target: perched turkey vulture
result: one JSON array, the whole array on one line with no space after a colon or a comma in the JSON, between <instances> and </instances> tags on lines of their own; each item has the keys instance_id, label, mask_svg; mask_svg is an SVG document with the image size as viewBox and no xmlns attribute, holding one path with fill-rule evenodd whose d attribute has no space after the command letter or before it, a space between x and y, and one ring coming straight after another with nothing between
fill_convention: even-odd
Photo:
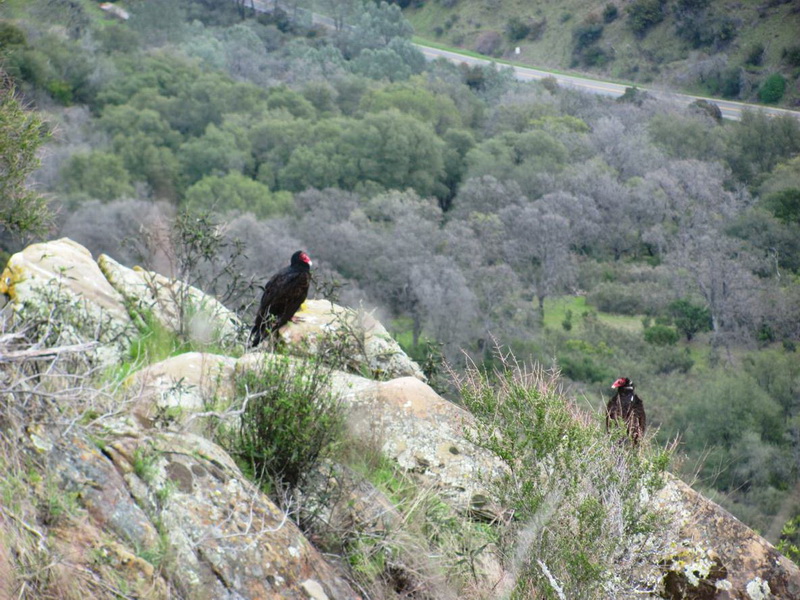
<instances>
[{"instance_id":1,"label":"perched turkey vulture","mask_svg":"<svg viewBox=\"0 0 800 600\"><path fill-rule=\"evenodd\" d=\"M281 270L272 276L265 286L254 325L251 331L252 347L257 346L263 338L276 331L292 318L307 297L311 277L310 270L312 262L308 255L302 251L297 251L292 255L290 265Z\"/></svg>"},{"instance_id":2,"label":"perched turkey vulture","mask_svg":"<svg viewBox=\"0 0 800 600\"><path fill-rule=\"evenodd\" d=\"M646 417L643 402L634 392L634 385L628 377L616 379L612 386L617 392L609 401L606 408L606 431L609 431L611 421L620 420L626 422L627 434L636 446L644 435L646 427Z\"/></svg>"}]
</instances>

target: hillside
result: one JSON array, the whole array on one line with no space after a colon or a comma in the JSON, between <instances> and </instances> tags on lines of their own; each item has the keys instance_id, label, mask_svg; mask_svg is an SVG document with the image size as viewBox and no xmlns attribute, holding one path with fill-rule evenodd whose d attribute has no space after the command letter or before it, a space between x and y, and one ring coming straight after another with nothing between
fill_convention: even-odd
<instances>
[{"instance_id":1,"label":"hillside","mask_svg":"<svg viewBox=\"0 0 800 600\"><path fill-rule=\"evenodd\" d=\"M0 487L0 595L11 598L286 599L494 599L513 595L623 600L643 591L670 600L714 593L736 598L800 599L800 570L760 536L665 471L670 455L647 438L637 451L560 393L557 375L508 362L493 373L470 368L457 378L462 406L446 401L425 384L423 374L370 315L322 300L308 300L300 312L302 323L288 323L276 341L244 352L246 326L215 299L178 281L141 268L129 269L104 254L95 261L86 249L67 238L29 246L12 257L2 274L0 321Z\"/></svg>"},{"instance_id":2,"label":"hillside","mask_svg":"<svg viewBox=\"0 0 800 600\"><path fill-rule=\"evenodd\" d=\"M412 42L413 30L396 5L338 3L351 27L319 28L288 9L258 15L234 3L176 0L121 1L130 18L112 17L93 1L8 0L0 6L0 50L3 79L0 183L12 203L0 203L0 247L4 260L36 240L70 238L90 251L182 279L225 304L245 323L251 319L260 286L300 247L315 261L313 293L343 306L366 307L418 364L436 391L454 401L458 398L447 370L462 374L472 365L491 371L502 363L495 341L524 362L559 371L569 396L591 415L602 411L613 381L622 376L633 378L648 407L649 425L660 448L677 442L674 472L794 558L800 557L800 507L796 494L800 437L800 126L797 120L746 111L739 122L721 122L701 106L673 105L639 93L613 100L562 88L550 81L521 83L502 70L426 60Z\"/></svg>"},{"instance_id":3,"label":"hillside","mask_svg":"<svg viewBox=\"0 0 800 600\"><path fill-rule=\"evenodd\" d=\"M800 11L796 2L782 2L699 0L666 0L530 2L507 0L484 2L473 0L438 0L425 2L410 2L404 11L421 38L531 65L556 70L576 70L622 81L750 102L764 101L790 107L800 106ZM769 93L777 74L785 80L785 94L779 98Z\"/></svg>"}]
</instances>

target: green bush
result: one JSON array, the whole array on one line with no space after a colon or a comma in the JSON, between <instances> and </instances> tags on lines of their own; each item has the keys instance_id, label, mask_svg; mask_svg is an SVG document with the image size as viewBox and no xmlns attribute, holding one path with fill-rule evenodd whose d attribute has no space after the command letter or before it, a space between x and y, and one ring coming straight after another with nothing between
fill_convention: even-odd
<instances>
[{"instance_id":1,"label":"green bush","mask_svg":"<svg viewBox=\"0 0 800 600\"><path fill-rule=\"evenodd\" d=\"M516 42L525 39L531 32L531 28L530 24L520 18L515 16L508 20L505 28L506 34L511 42Z\"/></svg>"},{"instance_id":2,"label":"green bush","mask_svg":"<svg viewBox=\"0 0 800 600\"><path fill-rule=\"evenodd\" d=\"M646 34L649 29L661 22L664 18L664 4L663 0L637 0L627 7L628 17L628 24L631 29L637 36L642 37Z\"/></svg>"},{"instance_id":3,"label":"green bush","mask_svg":"<svg viewBox=\"0 0 800 600\"><path fill-rule=\"evenodd\" d=\"M574 28L572 34L574 46L574 52L579 53L589 46L600 40L604 29L603 25L598 23L585 23Z\"/></svg>"},{"instance_id":4,"label":"green bush","mask_svg":"<svg viewBox=\"0 0 800 600\"><path fill-rule=\"evenodd\" d=\"M642 281L623 286L618 283L603 282L595 286L587 296L587 303L604 312L626 315L639 315L643 314L654 315L663 311L665 303L663 288L656 283Z\"/></svg>"},{"instance_id":5,"label":"green bush","mask_svg":"<svg viewBox=\"0 0 800 600\"><path fill-rule=\"evenodd\" d=\"M612 22L617 19L619 12L617 6L610 3L605 6L602 15L604 23L608 24Z\"/></svg>"},{"instance_id":6,"label":"green bush","mask_svg":"<svg viewBox=\"0 0 800 600\"><path fill-rule=\"evenodd\" d=\"M572 353L560 353L557 357L559 367L564 375L575 381L595 383L610 379L613 375L610 370L604 365L600 364L592 357L584 354Z\"/></svg>"},{"instance_id":7,"label":"green bush","mask_svg":"<svg viewBox=\"0 0 800 600\"><path fill-rule=\"evenodd\" d=\"M695 334L701 332L711 330L712 326L711 315L710 310L705 306L693 303L686 299L679 299L670 304L669 309L674 321L676 328L685 336L687 341L691 341Z\"/></svg>"},{"instance_id":8,"label":"green bush","mask_svg":"<svg viewBox=\"0 0 800 600\"><path fill-rule=\"evenodd\" d=\"M763 201L764 206L778 219L787 224L792 223L800 224L800 188L790 188L772 193L765 197Z\"/></svg>"},{"instance_id":9,"label":"green bush","mask_svg":"<svg viewBox=\"0 0 800 600\"><path fill-rule=\"evenodd\" d=\"M782 52L782 57L785 62L792 67L796 67L800 66L800 44L785 48Z\"/></svg>"},{"instance_id":10,"label":"green bush","mask_svg":"<svg viewBox=\"0 0 800 600\"><path fill-rule=\"evenodd\" d=\"M659 346L668 346L675 345L679 338L678 331L672 327L664 325L654 325L644 331L644 338L648 343Z\"/></svg>"},{"instance_id":11,"label":"green bush","mask_svg":"<svg viewBox=\"0 0 800 600\"><path fill-rule=\"evenodd\" d=\"M556 393L557 380L537 367L523 368L512 359L503 361L501 370L489 374L472 367L458 383L461 399L477 419L470 439L497 457L507 468L489 483L502 505L511 509L514 518L500 539L514 547L501 549L509 556L515 556L516 581L511 598L548 598L595 599L608 598L607 584L616 579L615 585L621 585L620 563L613 558L630 543L634 535L654 532L656 520L646 507L646 498L663 484L661 473L670 460L666 452L620 452L620 446L607 436L599 422L588 422L577 417L577 411L568 400ZM555 594L554 581L562 590Z\"/></svg>"},{"instance_id":12,"label":"green bush","mask_svg":"<svg viewBox=\"0 0 800 600\"><path fill-rule=\"evenodd\" d=\"M0 21L0 48L5 54L10 49L16 46L26 46L26 37L24 31L7 21Z\"/></svg>"},{"instance_id":13,"label":"green bush","mask_svg":"<svg viewBox=\"0 0 800 600\"><path fill-rule=\"evenodd\" d=\"M667 374L675 372L682 373L687 373L694 365L694 360L692 359L688 348L666 347L653 350L649 357L649 361L652 365L653 371L658 374Z\"/></svg>"},{"instance_id":14,"label":"green bush","mask_svg":"<svg viewBox=\"0 0 800 600\"><path fill-rule=\"evenodd\" d=\"M745 64L752 66L758 66L762 65L765 49L764 45L760 43L756 43L749 51L745 59Z\"/></svg>"},{"instance_id":15,"label":"green bush","mask_svg":"<svg viewBox=\"0 0 800 600\"><path fill-rule=\"evenodd\" d=\"M237 380L237 397L243 400L243 410L236 430L231 432L227 445L245 472L254 479L270 486L279 502L285 492L294 490L341 437L345 416L340 398L329 390L330 369L313 360L303 361L291 360L287 357L277 356L263 361L258 368L244 372Z\"/></svg>"},{"instance_id":16,"label":"green bush","mask_svg":"<svg viewBox=\"0 0 800 600\"><path fill-rule=\"evenodd\" d=\"M765 103L775 103L781 100L785 92L786 86L786 80L780 73L775 73L766 79L759 90L758 95L760 100Z\"/></svg>"}]
</instances>

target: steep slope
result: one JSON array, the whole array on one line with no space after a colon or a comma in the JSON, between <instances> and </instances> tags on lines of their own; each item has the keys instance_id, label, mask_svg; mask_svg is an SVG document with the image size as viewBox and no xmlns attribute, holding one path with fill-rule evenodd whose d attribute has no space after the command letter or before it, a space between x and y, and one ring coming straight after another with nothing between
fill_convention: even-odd
<instances>
[{"instance_id":1,"label":"steep slope","mask_svg":"<svg viewBox=\"0 0 800 600\"><path fill-rule=\"evenodd\" d=\"M507 0L487 3L468 0L411 3L405 12L418 35L427 39L518 62L556 70L575 69L635 83L673 87L694 93L758 102L760 92L770 76L780 74L786 81L785 96L769 101L792 107L800 100L798 85L800 12L793 2L755 2L655 0L581 2L574 0L556 3Z\"/></svg>"},{"instance_id":2,"label":"steep slope","mask_svg":"<svg viewBox=\"0 0 800 600\"><path fill-rule=\"evenodd\" d=\"M95 352L90 354L54 344L49 357L24 344L26 312L46 303L48 289L61 284L77 296L57 316L76 310L117 321L128 324L126 310L176 315L172 302L188 294L153 294L153 279L103 258L108 280L89 254L68 239L35 245L12 257L2 279L4 333L0 338L0 455L5 473L0 521L0 594L11 597L276 598L359 598L336 560L321 554L304 534L245 474L219 443L218 430L245 410L235 393L236 381L250 373L265 373L287 358L256 351L240 357L198 352L185 353L137 370L116 388L91 375L101 364L115 364L114 354ZM496 523L503 514L486 485L506 468L499 459L469 441L476 422L467 411L443 399L422 381L417 367L390 341L376 321L352 319L352 311L314 300L301 314L311 317L299 327L289 323L285 342L296 355L289 364L301 365L331 331L355 334L351 373L335 372L330 384L344 399L353 440L376 440L384 456L435 493L440 502L465 515ZM715 504L667 474L663 488L653 497L641 499L661 522L658 536L649 536L626 548L626 563L638 566L630 581L613 580L606 597L626 598L641 585L663 598L800 598L800 571L769 544ZM471 566L475 584L471 597L493 597L514 585L515 570L489 550L484 560ZM357 500L382 515L404 510L371 493ZM91 322L83 330L74 319L69 334L95 346L114 345L97 339ZM218 333L238 320L221 308L205 315ZM394 564L398 598L417 574ZM80 282L63 276L68 256L82 275ZM456 597L455 590L432 593L429 588L420 598ZM119 297L92 293L112 281ZM166 291L185 287L180 282L158 279ZM212 298L194 297L199 306L216 306Z\"/></svg>"}]
</instances>

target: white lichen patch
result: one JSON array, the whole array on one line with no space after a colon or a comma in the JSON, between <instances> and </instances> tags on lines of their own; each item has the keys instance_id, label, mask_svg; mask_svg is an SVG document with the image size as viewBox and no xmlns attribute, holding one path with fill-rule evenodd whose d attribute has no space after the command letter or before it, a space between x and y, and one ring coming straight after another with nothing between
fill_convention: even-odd
<instances>
[{"instance_id":1,"label":"white lichen patch","mask_svg":"<svg viewBox=\"0 0 800 600\"><path fill-rule=\"evenodd\" d=\"M770 587L768 582L763 580L759 577L757 577L746 584L746 592L749 598L753 600L769 600L772 596Z\"/></svg>"}]
</instances>

